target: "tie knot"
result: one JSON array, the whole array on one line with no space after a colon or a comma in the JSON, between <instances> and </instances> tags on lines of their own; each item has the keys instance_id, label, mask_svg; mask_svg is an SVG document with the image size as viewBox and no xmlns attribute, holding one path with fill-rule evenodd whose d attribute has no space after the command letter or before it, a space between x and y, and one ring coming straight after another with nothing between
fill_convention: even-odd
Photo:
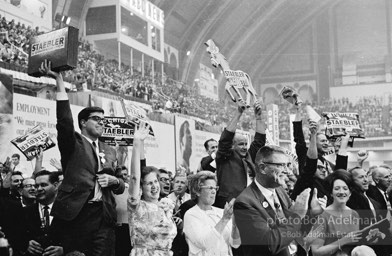
<instances>
[{"instance_id":1,"label":"tie knot","mask_svg":"<svg viewBox=\"0 0 392 256\"><path fill-rule=\"evenodd\" d=\"M49 208L48 204L47 206L46 204L43 208L44 210L48 210Z\"/></svg>"}]
</instances>

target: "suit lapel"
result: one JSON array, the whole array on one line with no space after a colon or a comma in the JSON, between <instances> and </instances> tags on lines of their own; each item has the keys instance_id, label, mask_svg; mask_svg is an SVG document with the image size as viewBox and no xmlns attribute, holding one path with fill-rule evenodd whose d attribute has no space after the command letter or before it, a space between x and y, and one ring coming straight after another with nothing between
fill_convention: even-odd
<instances>
[{"instance_id":1,"label":"suit lapel","mask_svg":"<svg viewBox=\"0 0 392 256\"><path fill-rule=\"evenodd\" d=\"M259 204L260 211L266 211L270 217L274 220L275 220L276 213L268 202L265 197L261 192L257 186L255 182L252 182L250 186Z\"/></svg>"}]
</instances>

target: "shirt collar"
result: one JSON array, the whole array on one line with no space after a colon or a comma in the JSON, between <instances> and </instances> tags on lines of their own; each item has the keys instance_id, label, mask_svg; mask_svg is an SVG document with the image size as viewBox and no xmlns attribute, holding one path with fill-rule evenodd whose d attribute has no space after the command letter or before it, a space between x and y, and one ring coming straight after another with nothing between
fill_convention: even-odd
<instances>
[{"instance_id":1,"label":"shirt collar","mask_svg":"<svg viewBox=\"0 0 392 256\"><path fill-rule=\"evenodd\" d=\"M94 142L95 142L98 147L98 141L100 140L96 139L95 141L92 140L86 136L82 134L81 135L85 138L86 138L89 143L92 144Z\"/></svg>"},{"instance_id":2,"label":"shirt collar","mask_svg":"<svg viewBox=\"0 0 392 256\"><path fill-rule=\"evenodd\" d=\"M263 187L256 179L254 180L256 185L264 196L269 199L272 198L274 193L275 193L275 189L270 189Z\"/></svg>"},{"instance_id":3,"label":"shirt collar","mask_svg":"<svg viewBox=\"0 0 392 256\"><path fill-rule=\"evenodd\" d=\"M39 208L42 212L43 211L45 206L48 206L49 207L48 211L49 209L49 213L52 208L53 202L52 203L47 205L42 205L44 204L39 203Z\"/></svg>"}]
</instances>

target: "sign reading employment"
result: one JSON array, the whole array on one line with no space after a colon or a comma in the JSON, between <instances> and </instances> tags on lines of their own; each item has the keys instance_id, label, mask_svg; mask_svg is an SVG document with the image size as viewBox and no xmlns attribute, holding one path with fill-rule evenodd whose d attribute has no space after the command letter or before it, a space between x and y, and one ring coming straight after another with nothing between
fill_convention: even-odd
<instances>
[{"instance_id":1,"label":"sign reading employment","mask_svg":"<svg viewBox=\"0 0 392 256\"><path fill-rule=\"evenodd\" d=\"M55 144L50 137L48 132L44 131L40 125L38 125L27 131L25 135L20 136L12 140L11 139L11 143L15 145L26 157L29 161L35 158L39 153L41 148L44 151L55 146Z\"/></svg>"},{"instance_id":2,"label":"sign reading employment","mask_svg":"<svg viewBox=\"0 0 392 256\"><path fill-rule=\"evenodd\" d=\"M346 133L350 133L350 137L359 138L365 138L363 130L359 119L359 115L356 113L345 113L325 112L322 114L326 119L326 134L327 138L344 136Z\"/></svg>"}]
</instances>

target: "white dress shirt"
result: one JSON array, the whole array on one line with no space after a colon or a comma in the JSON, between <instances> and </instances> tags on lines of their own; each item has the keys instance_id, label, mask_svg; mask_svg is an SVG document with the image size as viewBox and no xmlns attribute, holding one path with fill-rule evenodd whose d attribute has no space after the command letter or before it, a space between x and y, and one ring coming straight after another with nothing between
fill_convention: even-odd
<instances>
[{"instance_id":1,"label":"white dress shirt","mask_svg":"<svg viewBox=\"0 0 392 256\"><path fill-rule=\"evenodd\" d=\"M189 246L189 256L225 256L232 255L231 246L237 249L240 244L240 239L236 240L233 240L231 235L232 229L232 224L231 220L229 221L221 234L215 229L216 224L220 221L223 215L223 209L221 209L214 207L210 210L204 211L197 205L196 205L187 211L184 217L184 227L183 231L187 242Z\"/></svg>"},{"instance_id":2,"label":"white dress shirt","mask_svg":"<svg viewBox=\"0 0 392 256\"><path fill-rule=\"evenodd\" d=\"M94 193L94 197L90 200L91 202L100 201L102 200L102 189L99 183L97 178L95 181ZM96 146L95 145L95 149L98 161L98 170L101 170L101 164L99 154L99 143L98 139L94 141ZM93 141L89 138L81 134L92 146L94 149Z\"/></svg>"},{"instance_id":3,"label":"white dress shirt","mask_svg":"<svg viewBox=\"0 0 392 256\"><path fill-rule=\"evenodd\" d=\"M270 189L263 187L260 183L259 184L255 178L255 183L267 201L275 212L276 212L275 206L274 203L274 194L276 194L276 193L275 189Z\"/></svg>"},{"instance_id":4,"label":"white dress shirt","mask_svg":"<svg viewBox=\"0 0 392 256\"><path fill-rule=\"evenodd\" d=\"M38 203L39 208L39 212L41 221L44 219L44 207L47 205L41 205L43 204ZM48 205L47 204L49 213L50 214L53 204L54 203L52 203ZM50 223L48 224L51 224L53 219L53 216L49 215L49 219Z\"/></svg>"}]
</instances>

